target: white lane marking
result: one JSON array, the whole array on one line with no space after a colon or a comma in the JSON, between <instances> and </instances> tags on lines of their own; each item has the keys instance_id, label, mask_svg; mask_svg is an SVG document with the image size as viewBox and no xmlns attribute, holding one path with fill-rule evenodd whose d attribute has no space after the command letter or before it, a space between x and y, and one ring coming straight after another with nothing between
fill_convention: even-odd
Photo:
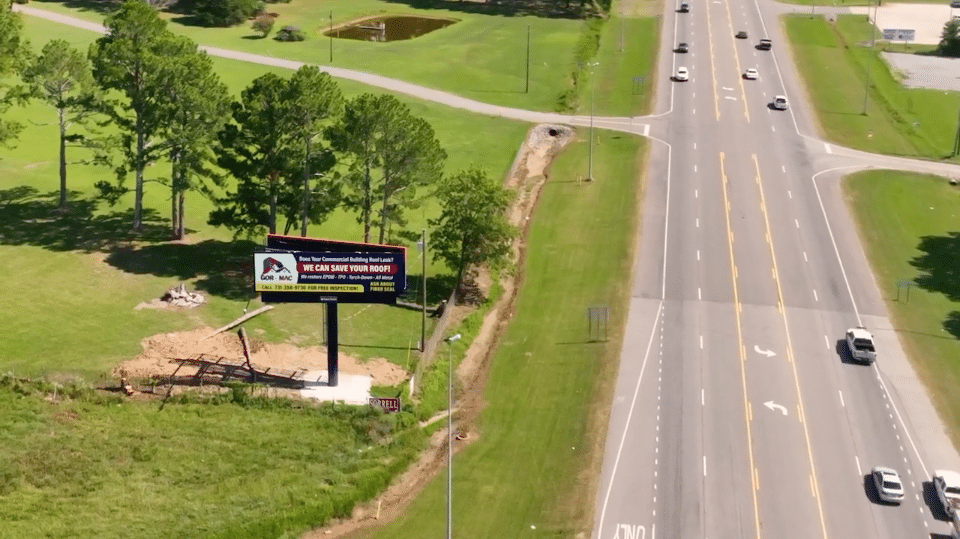
<instances>
[{"instance_id":1,"label":"white lane marking","mask_svg":"<svg viewBox=\"0 0 960 539\"><path fill-rule=\"evenodd\" d=\"M809 262L807 255L807 254L804 250L803 254L805 261L805 262Z\"/></svg>"},{"instance_id":2,"label":"white lane marking","mask_svg":"<svg viewBox=\"0 0 960 539\"><path fill-rule=\"evenodd\" d=\"M828 154L832 154L832 150L830 145L826 143L824 143L825 149Z\"/></svg>"},{"instance_id":3,"label":"white lane marking","mask_svg":"<svg viewBox=\"0 0 960 539\"><path fill-rule=\"evenodd\" d=\"M695 114L696 112L695 108L693 109L692 110L692 114Z\"/></svg>"},{"instance_id":4,"label":"white lane marking","mask_svg":"<svg viewBox=\"0 0 960 539\"><path fill-rule=\"evenodd\" d=\"M703 347L703 337L704 336L700 335L700 347L702 351Z\"/></svg>"},{"instance_id":5,"label":"white lane marking","mask_svg":"<svg viewBox=\"0 0 960 539\"><path fill-rule=\"evenodd\" d=\"M725 99L737 101L736 97L730 96L724 96Z\"/></svg>"},{"instance_id":6,"label":"white lane marking","mask_svg":"<svg viewBox=\"0 0 960 539\"><path fill-rule=\"evenodd\" d=\"M855 459L858 475L858 476L862 476L863 475L858 456L856 455L855 454Z\"/></svg>"},{"instance_id":7,"label":"white lane marking","mask_svg":"<svg viewBox=\"0 0 960 539\"><path fill-rule=\"evenodd\" d=\"M767 357L772 357L776 355L776 353L771 350L765 350L760 348L759 345L755 345L754 348L755 352L759 354L763 355Z\"/></svg>"},{"instance_id":8,"label":"white lane marking","mask_svg":"<svg viewBox=\"0 0 960 539\"><path fill-rule=\"evenodd\" d=\"M698 300L702 300L701 289L702 288L698 287Z\"/></svg>"},{"instance_id":9,"label":"white lane marking","mask_svg":"<svg viewBox=\"0 0 960 539\"><path fill-rule=\"evenodd\" d=\"M705 391L702 387L701 392L701 402L702 406L705 406Z\"/></svg>"},{"instance_id":10,"label":"white lane marking","mask_svg":"<svg viewBox=\"0 0 960 539\"><path fill-rule=\"evenodd\" d=\"M815 174L811 178L821 209L827 229L833 245L834 249L848 293L858 321L858 325L863 325L847 275L845 271L836 241L834 237L816 179L818 175L828 172L839 170L859 168L864 168L859 166L849 166L845 167L838 167L822 171ZM894 404L894 410L901 425L904 425L904 431L913 450L916 458L923 469L925 477L930 475L898 409ZM880 375L879 368L875 362L873 366L879 382L885 394L885 398L889 396L889 391Z\"/></svg>"},{"instance_id":11,"label":"white lane marking","mask_svg":"<svg viewBox=\"0 0 960 539\"><path fill-rule=\"evenodd\" d=\"M697 145L694 141L693 145L693 149L695 150L697 149Z\"/></svg>"},{"instance_id":12,"label":"white lane marking","mask_svg":"<svg viewBox=\"0 0 960 539\"><path fill-rule=\"evenodd\" d=\"M733 91L734 89L735 88L726 87L722 87L723 90L728 91Z\"/></svg>"},{"instance_id":13,"label":"white lane marking","mask_svg":"<svg viewBox=\"0 0 960 539\"><path fill-rule=\"evenodd\" d=\"M703 456L703 475L706 476L707 474L706 460L706 456Z\"/></svg>"},{"instance_id":14,"label":"white lane marking","mask_svg":"<svg viewBox=\"0 0 960 539\"><path fill-rule=\"evenodd\" d=\"M782 171L783 173L787 172L785 170L785 165L782 165Z\"/></svg>"},{"instance_id":15,"label":"white lane marking","mask_svg":"<svg viewBox=\"0 0 960 539\"><path fill-rule=\"evenodd\" d=\"M795 219L796 228L799 228L799 223L797 219Z\"/></svg>"},{"instance_id":16,"label":"white lane marking","mask_svg":"<svg viewBox=\"0 0 960 539\"><path fill-rule=\"evenodd\" d=\"M600 517L600 527L599 531L601 536L604 522L605 513L610 495L625 442L629 426L639 393L641 383L660 316L663 306L662 300L658 306L658 310L655 318L653 327L639 375L622 435L620 443L618 448L603 504ZM656 429L659 430L659 424Z\"/></svg>"},{"instance_id":17,"label":"white lane marking","mask_svg":"<svg viewBox=\"0 0 960 539\"><path fill-rule=\"evenodd\" d=\"M697 260L700 261L700 252L701 251L697 250Z\"/></svg>"},{"instance_id":18,"label":"white lane marking","mask_svg":"<svg viewBox=\"0 0 960 539\"><path fill-rule=\"evenodd\" d=\"M826 347L829 351L830 345L829 339L827 335L824 335L824 336Z\"/></svg>"},{"instance_id":19,"label":"white lane marking","mask_svg":"<svg viewBox=\"0 0 960 539\"><path fill-rule=\"evenodd\" d=\"M815 299L815 301L819 301L817 293L815 289L814 288L813 292Z\"/></svg>"},{"instance_id":20,"label":"white lane marking","mask_svg":"<svg viewBox=\"0 0 960 539\"><path fill-rule=\"evenodd\" d=\"M771 125L771 129L774 133L775 131L775 127Z\"/></svg>"},{"instance_id":21,"label":"white lane marking","mask_svg":"<svg viewBox=\"0 0 960 539\"><path fill-rule=\"evenodd\" d=\"M792 191L788 190L788 196L791 200L792 198Z\"/></svg>"},{"instance_id":22,"label":"white lane marking","mask_svg":"<svg viewBox=\"0 0 960 539\"><path fill-rule=\"evenodd\" d=\"M784 416L788 415L786 407L775 403L771 400L762 404L772 411L777 410L781 411Z\"/></svg>"},{"instance_id":23,"label":"white lane marking","mask_svg":"<svg viewBox=\"0 0 960 539\"><path fill-rule=\"evenodd\" d=\"M842 407L846 407L845 406L844 400L842 395L842 391L838 390L838 395L839 393L840 400Z\"/></svg>"},{"instance_id":24,"label":"white lane marking","mask_svg":"<svg viewBox=\"0 0 960 539\"><path fill-rule=\"evenodd\" d=\"M695 198L698 198L698 190L695 189Z\"/></svg>"},{"instance_id":25,"label":"white lane marking","mask_svg":"<svg viewBox=\"0 0 960 539\"><path fill-rule=\"evenodd\" d=\"M699 220L697 217L696 222L696 227L699 228Z\"/></svg>"},{"instance_id":26,"label":"white lane marking","mask_svg":"<svg viewBox=\"0 0 960 539\"><path fill-rule=\"evenodd\" d=\"M693 167L694 169L695 174L697 171L697 165L694 165Z\"/></svg>"}]
</instances>

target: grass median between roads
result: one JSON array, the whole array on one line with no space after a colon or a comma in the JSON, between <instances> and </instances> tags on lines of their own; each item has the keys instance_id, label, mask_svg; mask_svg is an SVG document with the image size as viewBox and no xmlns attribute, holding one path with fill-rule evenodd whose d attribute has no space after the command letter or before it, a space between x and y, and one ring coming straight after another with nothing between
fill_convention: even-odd
<instances>
[{"instance_id":1,"label":"grass median between roads","mask_svg":"<svg viewBox=\"0 0 960 539\"><path fill-rule=\"evenodd\" d=\"M794 56L821 127L826 138L841 145L872 152L937 159L947 158L951 153L956 132L960 97L957 93L938 90L905 88L897 79L876 51L869 47L873 27L861 15L841 15L833 25L820 16L790 15L784 17L786 32L793 47Z\"/></svg>"},{"instance_id":2,"label":"grass median between roads","mask_svg":"<svg viewBox=\"0 0 960 539\"><path fill-rule=\"evenodd\" d=\"M957 225L960 214L960 197L957 189L941 177L895 171L882 170L860 172L847 177L843 185L844 195L857 222L861 240L899 337L921 379L926 386L955 446L960 448L960 401L957 397L957 389L960 385L960 283L956 271L960 264L960 235ZM897 281L914 281L908 296L906 288L897 289Z\"/></svg>"},{"instance_id":3,"label":"grass median between roads","mask_svg":"<svg viewBox=\"0 0 960 539\"><path fill-rule=\"evenodd\" d=\"M28 125L13 150L4 150L0 165L0 271L7 273L8 308L0 312L0 324L8 329L0 346L0 372L11 371L23 377L67 371L92 379L140 351L140 339L153 334L188 329L203 323L216 327L240 315L253 293L242 279L228 279L227 272L244 273L255 242L234 241L228 231L205 224L212 202L196 193L188 193L186 222L189 233L186 242L167 243L168 189L154 182L146 185L147 229L155 232L128 245L130 196L113 208L93 202L95 180L112 179L112 170L91 165L70 164L67 177L75 210L62 219L55 216L57 177L57 131L54 111L36 101L26 108L11 108L7 116ZM496 177L505 173L528 127L525 123L476 115L400 96L415 113L431 123L448 154L448 170L453 171L477 163ZM415 346L420 337L420 312L381 305L345 305L341 307L340 334L344 352L361 358L384 357L406 368L410 345ZM303 346L318 345L322 337L320 309L313 305L289 304L247 323L248 332L256 339L294 342ZM207 294L209 304L187 313L133 308L160 296L165 290L181 281ZM52 36L67 40L84 51L96 35L27 17L24 29L37 50ZM288 76L293 72L216 58L215 66L235 96L254 78L269 71ZM313 236L357 240L361 230L352 213L340 212L310 231ZM438 210L430 203L408 214L411 229L419 231ZM372 89L356 83L339 81L347 98ZM147 170L150 177L167 175L170 167L163 161ZM415 254L410 255L408 273L413 278L422 273ZM450 272L431 260L427 271L432 278ZM69 149L68 159L77 160L90 157L81 149ZM430 299L439 303L440 292Z\"/></svg>"},{"instance_id":4,"label":"grass median between roads","mask_svg":"<svg viewBox=\"0 0 960 539\"><path fill-rule=\"evenodd\" d=\"M479 439L457 455L454 464L454 534L475 537L522 537L528 534L573 537L589 535L609 406L625 319L639 208L642 140L600 130L595 148L594 183L577 183L577 178L586 174L588 144L576 143L557 158L534 215L528 238L530 247L523 268L524 281L512 319L492 360L485 392L486 407L477 426ZM356 537L415 539L444 535L446 482L441 472L396 520L378 529L359 532ZM588 342L586 308L593 306L610 307L610 340L602 343Z\"/></svg>"}]
</instances>

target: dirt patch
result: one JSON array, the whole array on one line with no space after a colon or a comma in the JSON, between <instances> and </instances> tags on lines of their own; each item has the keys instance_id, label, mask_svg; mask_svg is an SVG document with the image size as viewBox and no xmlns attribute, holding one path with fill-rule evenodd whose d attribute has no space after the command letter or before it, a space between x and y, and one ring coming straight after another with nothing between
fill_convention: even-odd
<instances>
[{"instance_id":1,"label":"dirt patch","mask_svg":"<svg viewBox=\"0 0 960 539\"><path fill-rule=\"evenodd\" d=\"M514 311L517 290L523 278L522 272L502 272L500 283L504 291L502 296L485 316L480 330L457 369L458 387L462 388L455 404L455 430L458 435L453 443L453 451L457 452L480 437L474 425L484 405L483 393L490 361L502 334ZM549 177L549 168L553 159L565 145L573 139L574 131L568 127L556 125L539 125L531 129L526 140L519 151L504 185L516 191L514 201L508 211L509 221L522 230L513 246L513 260L517 267L522 269L526 247L525 241L531 216L543 186ZM358 505L349 519L338 520L304 534L300 539L314 539L344 537L354 532L390 521L398 516L436 474L445 468L447 441L445 429L441 429L431 437L429 447L411 467L393 482L384 493L371 502ZM477 285L487 293L492 283L489 272L479 269L476 278ZM465 307L457 307L465 310L457 315L465 317L470 311Z\"/></svg>"},{"instance_id":2,"label":"dirt patch","mask_svg":"<svg viewBox=\"0 0 960 539\"><path fill-rule=\"evenodd\" d=\"M179 365L171 359L185 359L204 355L234 359L243 359L243 351L239 336L231 330L206 339L214 330L207 326L189 331L155 335L142 340L143 352L135 358L121 363L114 367L112 374L116 378L123 376L132 379L161 379L173 375ZM284 370L304 369L309 370L326 370L326 346L317 346L302 348L289 344L274 344L251 339L251 362L257 367ZM352 356L339 352L340 373L370 375L374 385L394 386L403 382L408 374L401 368L383 358L376 358L363 362ZM176 376L191 376L197 372L195 368L182 367Z\"/></svg>"}]
</instances>

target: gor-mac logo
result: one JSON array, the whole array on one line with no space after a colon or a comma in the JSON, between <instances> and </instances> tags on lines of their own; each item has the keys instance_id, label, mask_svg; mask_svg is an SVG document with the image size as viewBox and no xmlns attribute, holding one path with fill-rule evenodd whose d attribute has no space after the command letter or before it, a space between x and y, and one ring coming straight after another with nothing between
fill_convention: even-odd
<instances>
[{"instance_id":1,"label":"gor-mac logo","mask_svg":"<svg viewBox=\"0 0 960 539\"><path fill-rule=\"evenodd\" d=\"M258 256L259 261L258 276L257 280L263 282L290 282L292 283L297 281L296 268L296 263L292 254L286 253L280 253L276 254L266 254Z\"/></svg>"}]
</instances>

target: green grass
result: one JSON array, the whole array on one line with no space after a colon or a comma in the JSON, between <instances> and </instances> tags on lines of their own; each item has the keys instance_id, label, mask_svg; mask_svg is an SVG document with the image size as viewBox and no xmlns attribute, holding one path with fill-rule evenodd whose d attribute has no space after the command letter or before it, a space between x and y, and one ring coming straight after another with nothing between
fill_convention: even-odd
<instances>
[{"instance_id":1,"label":"green grass","mask_svg":"<svg viewBox=\"0 0 960 539\"><path fill-rule=\"evenodd\" d=\"M112 177L107 169L77 164L69 166L69 183L77 211L58 224L53 211L57 186L55 126L33 124L53 121L53 110L36 103L9 113L28 125L15 149L4 151L0 160L0 271L5 271L12 300L0 314L0 323L9 328L0 347L0 372L9 370L25 376L67 371L91 378L139 352L141 339L152 334L192 328L200 324L217 326L240 315L252 292L240 276L247 272L253 243L232 241L229 232L205 225L212 203L196 194L187 197L187 227L191 230L187 242L141 241L129 246L115 243L127 239L129 199L115 206L87 210L95 181ZM414 112L431 122L448 154L448 170L453 171L477 162L496 177L505 174L527 129L527 124L471 114L402 97ZM415 311L384 306L343 305L341 309L340 336L344 351L362 358L383 357L405 367L408 361L407 347L420 340L420 315ZM308 305L285 305L246 324L255 338L309 345L320 343L320 308ZM209 294L209 305L186 313L133 309L138 303L149 301L180 280ZM24 26L36 49L53 35L85 48L96 35L29 18ZM215 58L215 65L235 95L254 78L268 71L290 74L281 70ZM359 240L361 231L352 214L341 213L309 231L314 236ZM152 212L151 227L164 239L168 196L162 185L148 184L145 205ZM438 209L429 202L409 215L409 229L419 231ZM356 83L340 82L347 97L371 90ZM420 277L415 247L408 258L410 278ZM450 272L431 261L428 271L431 278ZM165 174L167 165L162 163L147 173ZM70 159L84 158L82 151L71 151ZM450 291L434 290L434 301Z\"/></svg>"},{"instance_id":2,"label":"green grass","mask_svg":"<svg viewBox=\"0 0 960 539\"><path fill-rule=\"evenodd\" d=\"M626 308L638 209L641 141L603 131L595 148L595 183L578 185L575 178L586 169L587 145L581 140L560 155L537 206L529 236L530 248L523 270L525 278L514 315L492 360L484 397L488 404L479 421L479 440L459 453L454 464L454 520L458 529L469 530L470 537L520 537L530 533L530 524L537 525L537 534L573 538L580 532L588 534L596 485L578 480L584 473L592 477L600 470L586 470L593 451L600 450L607 422L602 417L615 373ZM445 480L441 473L394 522L356 536L410 539L443 535ZM587 343L586 307L608 304L613 328L608 343Z\"/></svg>"},{"instance_id":3,"label":"green grass","mask_svg":"<svg viewBox=\"0 0 960 539\"><path fill-rule=\"evenodd\" d=\"M368 498L384 487L394 473L406 466L421 447L423 435L395 427L398 416L379 416L362 407L305 407L301 404L253 399L243 405L232 402L229 396L210 403L172 402L158 410L158 403L121 401L117 398L67 399L48 400L31 385L0 377L0 517L2 538L120 538L279 537L285 531L303 529L320 519L345 514L354 498Z\"/></svg>"},{"instance_id":4,"label":"green grass","mask_svg":"<svg viewBox=\"0 0 960 539\"><path fill-rule=\"evenodd\" d=\"M929 89L909 89L900 84L876 52L863 44L869 41L873 27L860 16L849 15L838 16L835 27L821 17L792 15L784 17L785 27L807 90L812 100L821 128L828 139L848 147L874 152L937 159L945 158L951 152L955 134L960 94ZM869 68L870 87L864 115L866 73ZM847 81L839 85L835 81Z\"/></svg>"},{"instance_id":5,"label":"green grass","mask_svg":"<svg viewBox=\"0 0 960 539\"><path fill-rule=\"evenodd\" d=\"M611 16L604 27L595 61L599 62L596 75L589 83L594 85L595 113L599 115L622 116L636 116L650 113L649 106L656 82L655 72L660 30L659 18L622 18ZM589 98L582 94L579 107L581 115L589 112Z\"/></svg>"},{"instance_id":6,"label":"green grass","mask_svg":"<svg viewBox=\"0 0 960 539\"><path fill-rule=\"evenodd\" d=\"M954 444L960 447L960 399L956 398L960 377L960 283L955 274L960 263L960 235L957 225L960 214L960 200L956 188L940 177L895 171L866 171L849 176L843 185L844 195L857 222L862 242L894 325L918 374L926 386ZM908 302L904 290L897 301L896 282L900 280L912 280L918 285L910 290Z\"/></svg>"},{"instance_id":7,"label":"green grass","mask_svg":"<svg viewBox=\"0 0 960 539\"><path fill-rule=\"evenodd\" d=\"M268 11L278 13L275 29L288 25L298 26L307 32L308 40L298 43L283 43L271 39L250 39L255 33L245 24L230 28L204 28L188 25L182 16L164 13L173 31L191 38L201 44L301 61L371 72L451 92L481 101L535 110L554 110L558 92L567 87L570 73L577 68L572 53L583 23L577 19L556 17L514 16L501 13L506 6L468 2L437 2L438 9L415 9L406 3L380 0L294 0L288 4L268 4ZM460 20L455 24L415 39L386 43L376 43L342 39L333 39L333 62L330 61L330 40L321 34L328 29L332 10L334 26L369 15L411 14ZM31 6L99 22L115 3L110 1L36 1ZM531 34L530 91L525 93L527 36L528 26Z\"/></svg>"}]
</instances>

